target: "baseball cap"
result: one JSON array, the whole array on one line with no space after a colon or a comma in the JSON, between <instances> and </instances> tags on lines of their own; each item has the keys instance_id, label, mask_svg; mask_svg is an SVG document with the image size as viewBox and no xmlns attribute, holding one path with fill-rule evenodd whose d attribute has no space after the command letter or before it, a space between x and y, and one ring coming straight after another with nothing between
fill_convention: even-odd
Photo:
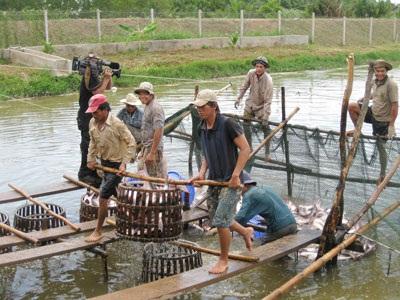
<instances>
[{"instance_id":1,"label":"baseball cap","mask_svg":"<svg viewBox=\"0 0 400 300\"><path fill-rule=\"evenodd\" d=\"M245 184L257 184L257 182L251 178L250 174L247 172L243 170L242 175L242 183Z\"/></svg>"},{"instance_id":2,"label":"baseball cap","mask_svg":"<svg viewBox=\"0 0 400 300\"><path fill-rule=\"evenodd\" d=\"M209 102L217 102L217 97L216 93L212 90L208 89L204 89L198 93L195 101L191 103L193 103L196 106L200 107L205 105Z\"/></svg>"},{"instance_id":3,"label":"baseball cap","mask_svg":"<svg viewBox=\"0 0 400 300\"><path fill-rule=\"evenodd\" d=\"M87 111L86 109L86 113L92 113L96 111L102 103L103 104L107 102L107 99L105 95L101 94L96 94L89 99L89 105Z\"/></svg>"}]
</instances>

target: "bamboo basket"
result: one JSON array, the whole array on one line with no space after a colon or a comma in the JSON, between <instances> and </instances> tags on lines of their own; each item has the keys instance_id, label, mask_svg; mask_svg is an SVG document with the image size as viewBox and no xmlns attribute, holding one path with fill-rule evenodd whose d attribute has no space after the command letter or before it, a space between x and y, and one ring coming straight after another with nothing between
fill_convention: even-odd
<instances>
[{"instance_id":1,"label":"bamboo basket","mask_svg":"<svg viewBox=\"0 0 400 300\"><path fill-rule=\"evenodd\" d=\"M99 206L85 201L85 193L81 198L80 208L79 212L80 222L85 222L95 220L98 218L98 210ZM116 206L110 206L109 204L108 209L108 217L112 216L116 214L117 208Z\"/></svg>"},{"instance_id":2,"label":"bamboo basket","mask_svg":"<svg viewBox=\"0 0 400 300\"><path fill-rule=\"evenodd\" d=\"M194 250L167 243L149 243L144 246L143 260L142 277L141 279L143 283L151 282L165 277L170 276L197 268L202 266L202 257L201 252ZM193 244L197 246L194 242Z\"/></svg>"},{"instance_id":3,"label":"bamboo basket","mask_svg":"<svg viewBox=\"0 0 400 300\"><path fill-rule=\"evenodd\" d=\"M16 213L14 217L14 226L15 228L24 232L29 232L35 230L42 230L64 226L65 224L63 221L48 214L46 212L41 206L34 204L30 204L19 208ZM51 211L64 217L66 217L65 210L60 206L55 204L45 203L45 204Z\"/></svg>"},{"instance_id":4,"label":"bamboo basket","mask_svg":"<svg viewBox=\"0 0 400 300\"><path fill-rule=\"evenodd\" d=\"M0 212L0 222L7 225L11 225L10 224L9 218L7 214L3 213ZM8 231L4 229L0 228L0 236L7 236L12 234ZM9 252L11 251L11 247L6 247L4 248L0 248L0 254L4 253Z\"/></svg>"},{"instance_id":5,"label":"bamboo basket","mask_svg":"<svg viewBox=\"0 0 400 300\"><path fill-rule=\"evenodd\" d=\"M181 191L177 189L145 189L141 187L131 186L121 183L118 188L117 207L116 222L117 234L122 237L142 242L164 242L178 239L182 231L182 214Z\"/></svg>"}]
</instances>

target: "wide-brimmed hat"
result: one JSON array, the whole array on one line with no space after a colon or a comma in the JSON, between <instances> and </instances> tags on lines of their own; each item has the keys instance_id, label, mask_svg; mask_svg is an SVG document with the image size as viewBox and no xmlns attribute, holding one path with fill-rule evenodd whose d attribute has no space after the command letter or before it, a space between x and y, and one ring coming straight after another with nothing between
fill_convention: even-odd
<instances>
[{"instance_id":1,"label":"wide-brimmed hat","mask_svg":"<svg viewBox=\"0 0 400 300\"><path fill-rule=\"evenodd\" d=\"M121 103L133 106L136 106L142 103L140 101L138 98L135 94L131 93L128 93L125 99L120 100Z\"/></svg>"},{"instance_id":2,"label":"wide-brimmed hat","mask_svg":"<svg viewBox=\"0 0 400 300\"><path fill-rule=\"evenodd\" d=\"M250 174L247 172L243 170L242 173L242 184L257 184L257 182L251 178Z\"/></svg>"},{"instance_id":3,"label":"wide-brimmed hat","mask_svg":"<svg viewBox=\"0 0 400 300\"><path fill-rule=\"evenodd\" d=\"M141 83L140 83L139 87L135 88L134 92L135 94L139 94L142 91L148 92L149 94L154 95L153 86L150 82L143 82Z\"/></svg>"},{"instance_id":4,"label":"wide-brimmed hat","mask_svg":"<svg viewBox=\"0 0 400 300\"><path fill-rule=\"evenodd\" d=\"M257 64L261 64L265 66L267 68L269 67L269 63L266 57L262 56L260 56L258 57L252 61L252 65L255 66Z\"/></svg>"},{"instance_id":5,"label":"wide-brimmed hat","mask_svg":"<svg viewBox=\"0 0 400 300\"><path fill-rule=\"evenodd\" d=\"M392 69L392 65L384 60L383 59L379 59L373 62L375 63L373 64L374 68L382 68L382 67L386 69L388 71Z\"/></svg>"},{"instance_id":6,"label":"wide-brimmed hat","mask_svg":"<svg viewBox=\"0 0 400 300\"><path fill-rule=\"evenodd\" d=\"M89 105L87 111L86 109L86 113L92 113L98 110L99 106L107 102L107 99L105 95L101 94L96 94L89 99Z\"/></svg>"},{"instance_id":7,"label":"wide-brimmed hat","mask_svg":"<svg viewBox=\"0 0 400 300\"><path fill-rule=\"evenodd\" d=\"M198 93L195 101L191 103L193 103L196 106L200 107L205 105L209 102L217 102L217 97L216 93L212 90L208 89L204 89Z\"/></svg>"}]
</instances>

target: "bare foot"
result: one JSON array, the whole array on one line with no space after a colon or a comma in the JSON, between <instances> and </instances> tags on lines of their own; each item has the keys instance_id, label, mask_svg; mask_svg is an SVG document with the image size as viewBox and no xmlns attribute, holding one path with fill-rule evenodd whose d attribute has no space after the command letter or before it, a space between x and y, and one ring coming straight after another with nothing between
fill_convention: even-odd
<instances>
[{"instance_id":1,"label":"bare foot","mask_svg":"<svg viewBox=\"0 0 400 300\"><path fill-rule=\"evenodd\" d=\"M219 260L209 271L210 274L220 274L226 272L228 268L228 263L227 261L223 261Z\"/></svg>"},{"instance_id":2,"label":"bare foot","mask_svg":"<svg viewBox=\"0 0 400 300\"><path fill-rule=\"evenodd\" d=\"M96 229L91 235L85 238L85 241L88 242L95 242L99 241L102 237L102 235L100 231L99 233Z\"/></svg>"},{"instance_id":3,"label":"bare foot","mask_svg":"<svg viewBox=\"0 0 400 300\"><path fill-rule=\"evenodd\" d=\"M246 246L246 248L249 250L247 251L252 251L253 238L254 230L252 227L247 227L245 228L246 232L244 236L243 236Z\"/></svg>"}]
</instances>

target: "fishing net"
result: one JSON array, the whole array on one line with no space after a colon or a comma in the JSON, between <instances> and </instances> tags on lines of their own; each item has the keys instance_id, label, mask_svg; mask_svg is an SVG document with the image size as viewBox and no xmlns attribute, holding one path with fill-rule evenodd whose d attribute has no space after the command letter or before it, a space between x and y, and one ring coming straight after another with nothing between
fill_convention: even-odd
<instances>
[{"instance_id":1,"label":"fishing net","mask_svg":"<svg viewBox=\"0 0 400 300\"><path fill-rule=\"evenodd\" d=\"M260 184L268 185L285 197L289 194L289 186L291 186L291 199L298 204L311 204L319 201L323 203L325 207L330 207L339 179L341 167L339 147L339 133L334 131L326 131L315 128L289 124L284 131L279 131L270 142L269 153L266 160L265 150L260 150L248 167L253 177L257 179ZM362 136L346 182L344 198L346 213L358 211L363 203L370 197L375 188L382 171L380 157L387 157L387 171L390 167L400 152L400 138L386 141L372 136ZM201 149L198 134L196 129L200 123L196 110L192 108L192 128L187 130L192 136L192 140L187 142L189 149L189 174L196 173L201 160ZM397 172L392 178L389 185L381 195L376 206L380 208L396 199L400 185L400 176ZM250 124L252 139L252 149L256 148L264 138L263 126L255 121ZM348 137L346 144L347 152L351 147L352 137ZM243 125L243 120L240 116L227 115L233 117ZM269 126L271 130L278 126L278 123L270 122ZM287 139L287 147L284 140Z\"/></svg>"}]
</instances>

